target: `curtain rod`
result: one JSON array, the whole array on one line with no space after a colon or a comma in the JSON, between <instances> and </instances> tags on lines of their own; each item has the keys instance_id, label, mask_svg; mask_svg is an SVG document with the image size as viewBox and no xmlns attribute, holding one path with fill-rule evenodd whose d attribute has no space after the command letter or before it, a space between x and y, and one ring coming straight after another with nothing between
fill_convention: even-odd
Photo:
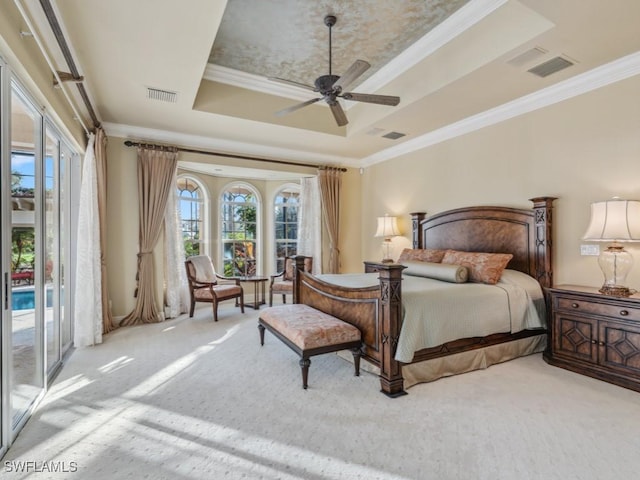
<instances>
[{"instance_id":1,"label":"curtain rod","mask_svg":"<svg viewBox=\"0 0 640 480\"><path fill-rule=\"evenodd\" d=\"M40 4L49 24L63 56L69 68L73 78L82 78L79 72L70 50L68 43L65 37L50 0L40 0ZM77 86L79 94L82 99L86 109L93 122L94 129L100 127L100 122L96 114L87 92L83 83L79 82ZM52 69L60 86L61 81L55 69ZM31 32L34 33L34 29L30 28Z\"/></svg>"},{"instance_id":2,"label":"curtain rod","mask_svg":"<svg viewBox=\"0 0 640 480\"><path fill-rule=\"evenodd\" d=\"M328 169L335 168L343 172L347 172L347 169L342 167L334 167L293 162L281 160L276 160L257 157L248 156L225 153L179 147L175 147L178 151L224 157L228 158L248 160L295 166L307 167L319 169ZM123 143L128 147L141 147L161 149L169 147L161 145L143 143L127 140Z\"/></svg>"}]
</instances>

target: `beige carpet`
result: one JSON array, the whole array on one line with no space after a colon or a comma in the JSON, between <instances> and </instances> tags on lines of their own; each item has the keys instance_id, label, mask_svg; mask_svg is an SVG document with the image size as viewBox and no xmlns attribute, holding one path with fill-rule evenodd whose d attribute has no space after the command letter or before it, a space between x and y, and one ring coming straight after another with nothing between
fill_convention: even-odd
<instances>
[{"instance_id":1,"label":"beige carpet","mask_svg":"<svg viewBox=\"0 0 640 480\"><path fill-rule=\"evenodd\" d=\"M102 346L76 350L39 408L2 461L2 479L242 479L488 479L563 479L597 480L638 478L640 467L640 394L547 365L538 354L474 372L412 387L407 396L391 400L379 393L378 379L369 372L354 378L351 365L333 354L312 358L308 391L302 390L298 362L293 352L267 332L265 347L259 347L256 312L221 307L219 323L211 322L209 306L202 307L193 319L181 318L160 324L123 328L108 336ZM21 461L74 470L66 473L15 473Z\"/></svg>"}]
</instances>

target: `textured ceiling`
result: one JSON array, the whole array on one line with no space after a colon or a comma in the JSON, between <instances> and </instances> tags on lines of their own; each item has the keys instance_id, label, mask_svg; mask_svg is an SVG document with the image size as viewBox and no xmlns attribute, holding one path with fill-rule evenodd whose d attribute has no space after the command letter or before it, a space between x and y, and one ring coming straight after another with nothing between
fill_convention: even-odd
<instances>
[{"instance_id":1,"label":"textured ceiling","mask_svg":"<svg viewBox=\"0 0 640 480\"><path fill-rule=\"evenodd\" d=\"M358 58L368 62L373 66L352 85L358 85L468 2L469 0L370 0L363 1L335 0L306 1L294 0L228 0L209 60L213 64L257 75L283 78L310 85L317 77L328 73L329 57L328 49L329 29L324 23L324 17L329 14L337 16L337 23L332 29L332 73L340 75Z\"/></svg>"}]
</instances>

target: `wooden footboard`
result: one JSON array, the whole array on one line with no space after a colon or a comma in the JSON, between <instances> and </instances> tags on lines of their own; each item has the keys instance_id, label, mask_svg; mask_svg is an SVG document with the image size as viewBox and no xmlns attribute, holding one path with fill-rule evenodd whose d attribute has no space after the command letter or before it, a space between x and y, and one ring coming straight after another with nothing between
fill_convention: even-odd
<instances>
[{"instance_id":1,"label":"wooden footboard","mask_svg":"<svg viewBox=\"0 0 640 480\"><path fill-rule=\"evenodd\" d=\"M394 359L395 351L399 336L402 319L401 291L402 271L405 267L397 264L380 264L378 271L381 284L367 288L346 288L327 283L309 274L304 271L304 256L297 256L294 277L294 303L306 304L358 327L363 335L364 357L380 369L381 392L393 397L405 394L400 363Z\"/></svg>"}]
</instances>

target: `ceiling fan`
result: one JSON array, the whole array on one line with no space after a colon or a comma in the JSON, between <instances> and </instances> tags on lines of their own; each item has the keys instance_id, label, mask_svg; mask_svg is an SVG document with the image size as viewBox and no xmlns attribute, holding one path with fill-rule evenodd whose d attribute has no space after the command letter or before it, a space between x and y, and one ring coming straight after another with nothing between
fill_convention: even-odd
<instances>
[{"instance_id":1,"label":"ceiling fan","mask_svg":"<svg viewBox=\"0 0 640 480\"><path fill-rule=\"evenodd\" d=\"M270 80L288 84L307 89L321 94L322 96L300 103L276 112L277 116L285 115L322 100L328 104L338 125L343 126L348 123L346 115L337 99L342 98L346 100L393 106L398 105L400 98L395 96L368 94L342 91L371 67L369 63L363 60L356 60L342 76L332 75L332 61L331 52L332 48L331 35L331 29L336 23L337 18L333 15L326 15L323 22L329 29L329 74L320 76L316 79L313 86L293 81L275 77L269 77Z\"/></svg>"}]
</instances>

